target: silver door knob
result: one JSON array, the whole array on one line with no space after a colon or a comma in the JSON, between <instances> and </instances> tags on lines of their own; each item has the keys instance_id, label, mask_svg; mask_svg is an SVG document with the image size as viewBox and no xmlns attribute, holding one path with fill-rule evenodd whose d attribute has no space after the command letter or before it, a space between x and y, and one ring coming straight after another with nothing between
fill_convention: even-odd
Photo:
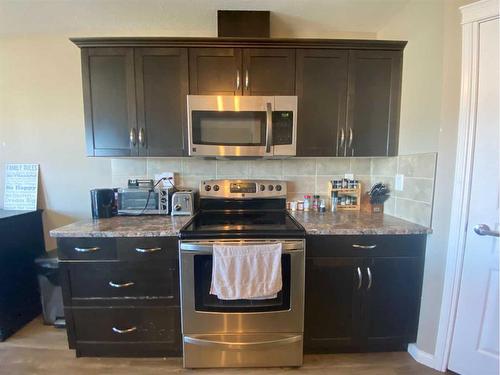
<instances>
[{"instance_id":1,"label":"silver door knob","mask_svg":"<svg viewBox=\"0 0 500 375\"><path fill-rule=\"evenodd\" d=\"M484 224L476 224L473 229L475 233L481 236L487 236L500 237L500 232L498 231L491 230L488 225Z\"/></svg>"}]
</instances>

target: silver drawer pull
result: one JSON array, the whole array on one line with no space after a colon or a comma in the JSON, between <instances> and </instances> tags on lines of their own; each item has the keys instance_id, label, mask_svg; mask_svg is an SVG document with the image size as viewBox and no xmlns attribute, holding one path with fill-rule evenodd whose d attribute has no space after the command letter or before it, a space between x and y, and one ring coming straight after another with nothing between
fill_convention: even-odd
<instances>
[{"instance_id":1,"label":"silver drawer pull","mask_svg":"<svg viewBox=\"0 0 500 375\"><path fill-rule=\"evenodd\" d=\"M95 247L85 248L75 247L74 249L75 251L84 253L93 252L100 250L100 247Z\"/></svg>"},{"instance_id":2,"label":"silver drawer pull","mask_svg":"<svg viewBox=\"0 0 500 375\"><path fill-rule=\"evenodd\" d=\"M365 249L373 249L377 247L377 245L376 244L370 245L364 245L356 244L352 244L353 249L354 248Z\"/></svg>"},{"instance_id":3,"label":"silver drawer pull","mask_svg":"<svg viewBox=\"0 0 500 375\"><path fill-rule=\"evenodd\" d=\"M112 327L113 332L120 334L132 333L133 332L137 331L137 327L135 326L132 327L127 329L121 329L114 327Z\"/></svg>"},{"instance_id":4,"label":"silver drawer pull","mask_svg":"<svg viewBox=\"0 0 500 375\"><path fill-rule=\"evenodd\" d=\"M133 282L119 283L115 283L111 281L108 283L111 287L118 288L123 288L130 287L136 284Z\"/></svg>"},{"instance_id":5,"label":"silver drawer pull","mask_svg":"<svg viewBox=\"0 0 500 375\"><path fill-rule=\"evenodd\" d=\"M151 253L162 250L162 248L160 247L157 247L153 248L136 248L135 250L140 253Z\"/></svg>"}]
</instances>

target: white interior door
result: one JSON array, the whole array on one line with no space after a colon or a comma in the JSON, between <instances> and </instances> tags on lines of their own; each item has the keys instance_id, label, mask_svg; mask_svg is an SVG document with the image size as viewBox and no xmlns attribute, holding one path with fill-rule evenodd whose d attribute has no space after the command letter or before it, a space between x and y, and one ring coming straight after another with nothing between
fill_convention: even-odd
<instances>
[{"instance_id":1,"label":"white interior door","mask_svg":"<svg viewBox=\"0 0 500 375\"><path fill-rule=\"evenodd\" d=\"M477 34L479 38L478 59L477 110L475 114L476 127L472 166L472 175L465 252L456 318L448 368L462 375L499 375L499 238L494 236L499 232L499 149L499 130L500 126L499 107L500 103L499 90L499 19L495 18L477 24ZM473 228L479 224L487 224L493 233L480 235Z\"/></svg>"}]
</instances>

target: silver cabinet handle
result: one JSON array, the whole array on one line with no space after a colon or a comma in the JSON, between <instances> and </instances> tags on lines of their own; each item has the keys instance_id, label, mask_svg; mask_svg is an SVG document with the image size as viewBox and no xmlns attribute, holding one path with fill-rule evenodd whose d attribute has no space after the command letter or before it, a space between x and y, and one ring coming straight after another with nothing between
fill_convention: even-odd
<instances>
[{"instance_id":1,"label":"silver cabinet handle","mask_svg":"<svg viewBox=\"0 0 500 375\"><path fill-rule=\"evenodd\" d=\"M349 129L349 139L348 148L351 148L353 140L353 131L351 127Z\"/></svg>"},{"instance_id":2,"label":"silver cabinet handle","mask_svg":"<svg viewBox=\"0 0 500 375\"><path fill-rule=\"evenodd\" d=\"M140 128L138 135L139 144L144 147L145 143L145 139L144 128Z\"/></svg>"},{"instance_id":3,"label":"silver cabinet handle","mask_svg":"<svg viewBox=\"0 0 500 375\"><path fill-rule=\"evenodd\" d=\"M74 250L78 252L85 253L94 252L100 250L100 247L93 247L87 248L75 247Z\"/></svg>"},{"instance_id":4,"label":"silver cabinet handle","mask_svg":"<svg viewBox=\"0 0 500 375\"><path fill-rule=\"evenodd\" d=\"M266 103L266 148L265 152L268 153L272 152L271 151L272 141L272 131L273 133L272 124L272 104L270 103Z\"/></svg>"},{"instance_id":5,"label":"silver cabinet handle","mask_svg":"<svg viewBox=\"0 0 500 375\"><path fill-rule=\"evenodd\" d=\"M108 283L111 287L118 288L123 288L130 287L136 284L133 282L119 283L115 283L111 281Z\"/></svg>"},{"instance_id":6,"label":"silver cabinet handle","mask_svg":"<svg viewBox=\"0 0 500 375\"><path fill-rule=\"evenodd\" d=\"M370 290L372 286L372 274L370 268L371 267L367 267L368 282L367 289L368 290Z\"/></svg>"},{"instance_id":7,"label":"silver cabinet handle","mask_svg":"<svg viewBox=\"0 0 500 375\"><path fill-rule=\"evenodd\" d=\"M238 68L236 71L236 90L239 90L240 88L240 71Z\"/></svg>"},{"instance_id":8,"label":"silver cabinet handle","mask_svg":"<svg viewBox=\"0 0 500 375\"><path fill-rule=\"evenodd\" d=\"M129 139L132 146L136 146L137 141L136 136L136 129L134 128L133 127L130 131L129 135Z\"/></svg>"},{"instance_id":9,"label":"silver cabinet handle","mask_svg":"<svg viewBox=\"0 0 500 375\"><path fill-rule=\"evenodd\" d=\"M245 89L248 90L249 88L249 72L247 68L245 71Z\"/></svg>"},{"instance_id":10,"label":"silver cabinet handle","mask_svg":"<svg viewBox=\"0 0 500 375\"><path fill-rule=\"evenodd\" d=\"M481 236L487 236L500 237L500 232L498 231L491 230L489 226L485 224L476 224L473 229L475 233Z\"/></svg>"},{"instance_id":11,"label":"silver cabinet handle","mask_svg":"<svg viewBox=\"0 0 500 375\"><path fill-rule=\"evenodd\" d=\"M365 249L373 249L377 247L377 245L376 244L370 245L364 245L356 244L352 244L353 249L354 248Z\"/></svg>"},{"instance_id":12,"label":"silver cabinet handle","mask_svg":"<svg viewBox=\"0 0 500 375\"><path fill-rule=\"evenodd\" d=\"M133 327L125 329L121 329L114 327L112 327L113 332L120 334L122 334L131 333L137 331L137 327L135 326L133 326Z\"/></svg>"},{"instance_id":13,"label":"silver cabinet handle","mask_svg":"<svg viewBox=\"0 0 500 375\"><path fill-rule=\"evenodd\" d=\"M135 248L136 251L140 253L151 253L159 251L163 250L162 249L161 247L156 247L154 248Z\"/></svg>"},{"instance_id":14,"label":"silver cabinet handle","mask_svg":"<svg viewBox=\"0 0 500 375\"><path fill-rule=\"evenodd\" d=\"M363 277L362 275L361 268L359 267L357 267L358 283L357 290L359 290L361 288L362 284Z\"/></svg>"},{"instance_id":15,"label":"silver cabinet handle","mask_svg":"<svg viewBox=\"0 0 500 375\"><path fill-rule=\"evenodd\" d=\"M344 146L345 138L345 132L344 128L342 128L340 134L340 146L338 147L342 148Z\"/></svg>"}]
</instances>

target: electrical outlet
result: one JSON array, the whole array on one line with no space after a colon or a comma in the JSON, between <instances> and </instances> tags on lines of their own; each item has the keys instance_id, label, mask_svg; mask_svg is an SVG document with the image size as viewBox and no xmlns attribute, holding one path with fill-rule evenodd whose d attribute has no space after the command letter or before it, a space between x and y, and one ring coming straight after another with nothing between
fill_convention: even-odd
<instances>
[{"instance_id":1,"label":"electrical outlet","mask_svg":"<svg viewBox=\"0 0 500 375\"><path fill-rule=\"evenodd\" d=\"M395 179L395 190L398 191L403 191L404 187L404 175L402 174L396 174Z\"/></svg>"},{"instance_id":2,"label":"electrical outlet","mask_svg":"<svg viewBox=\"0 0 500 375\"><path fill-rule=\"evenodd\" d=\"M344 178L348 179L349 180L353 180L354 178L354 174L350 173L345 173Z\"/></svg>"},{"instance_id":3,"label":"electrical outlet","mask_svg":"<svg viewBox=\"0 0 500 375\"><path fill-rule=\"evenodd\" d=\"M171 179L171 182L175 185L174 177L175 177L173 172L161 172L163 173L155 174L155 182L158 181L163 178L170 179ZM166 188L171 186L170 182L166 181L162 181L160 184L160 187L165 188Z\"/></svg>"}]
</instances>

